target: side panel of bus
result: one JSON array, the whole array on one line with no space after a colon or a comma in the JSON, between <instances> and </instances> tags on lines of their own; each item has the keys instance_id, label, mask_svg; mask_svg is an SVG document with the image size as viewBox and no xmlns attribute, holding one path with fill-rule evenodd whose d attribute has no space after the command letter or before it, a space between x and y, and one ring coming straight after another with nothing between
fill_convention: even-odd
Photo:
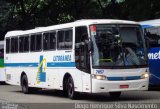
<instances>
[{"instance_id":1,"label":"side panel of bus","mask_svg":"<svg viewBox=\"0 0 160 109\"><path fill-rule=\"evenodd\" d=\"M29 88L30 87L47 88L52 89L56 89L63 90L63 83L64 77L66 74L70 74L70 75L73 79L75 87L75 91L81 92L83 91L83 87L82 86L83 82L82 75L84 75L84 72L80 71L81 70L76 69L75 64L75 59L74 50L73 48L70 50L58 50L42 51L22 53L7 53L5 54L6 62L5 60L6 66L6 71L7 79L7 83L14 85L21 85L21 79L24 73L27 76ZM73 40L74 42L74 37Z\"/></svg>"},{"instance_id":2,"label":"side panel of bus","mask_svg":"<svg viewBox=\"0 0 160 109\"><path fill-rule=\"evenodd\" d=\"M160 63L160 48L158 47L152 47L154 48L150 48L149 51L148 55L149 61L149 70L151 74L150 79L150 84L153 85L159 85L160 83L160 65L159 67Z\"/></svg>"}]
</instances>

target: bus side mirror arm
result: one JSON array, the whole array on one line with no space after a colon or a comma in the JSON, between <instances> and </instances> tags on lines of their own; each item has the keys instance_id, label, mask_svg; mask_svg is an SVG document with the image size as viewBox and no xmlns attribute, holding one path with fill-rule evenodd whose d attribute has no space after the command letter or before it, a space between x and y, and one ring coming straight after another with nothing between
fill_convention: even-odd
<instances>
[{"instance_id":1,"label":"bus side mirror arm","mask_svg":"<svg viewBox=\"0 0 160 109\"><path fill-rule=\"evenodd\" d=\"M87 44L88 46L88 51L92 51L92 44L90 40Z\"/></svg>"},{"instance_id":2,"label":"bus side mirror arm","mask_svg":"<svg viewBox=\"0 0 160 109\"><path fill-rule=\"evenodd\" d=\"M145 41L147 49L148 48L150 48L150 43L149 39L145 37Z\"/></svg>"}]
</instances>

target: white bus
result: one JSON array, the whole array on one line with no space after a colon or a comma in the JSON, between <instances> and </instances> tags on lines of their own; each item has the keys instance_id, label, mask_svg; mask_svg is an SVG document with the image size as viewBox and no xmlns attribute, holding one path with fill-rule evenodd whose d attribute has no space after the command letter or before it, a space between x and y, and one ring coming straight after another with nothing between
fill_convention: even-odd
<instances>
[{"instance_id":1,"label":"white bus","mask_svg":"<svg viewBox=\"0 0 160 109\"><path fill-rule=\"evenodd\" d=\"M5 58L6 74L7 78L6 83L14 85L19 85L22 87L22 91L26 94L32 92L36 88L43 88L50 89L63 90L67 94L70 99L75 99L79 93L83 92L92 93L100 93L109 92L111 97L119 97L122 91L139 90L148 90L148 77L146 57L147 57L145 45L143 37L143 33L139 24L131 21L115 20L79 20L74 22L52 26L46 27L42 27L24 31L12 31L7 33L5 37Z\"/></svg>"},{"instance_id":2,"label":"white bus","mask_svg":"<svg viewBox=\"0 0 160 109\"><path fill-rule=\"evenodd\" d=\"M4 61L4 41L0 41L0 82L5 82L6 77L5 74Z\"/></svg>"}]
</instances>

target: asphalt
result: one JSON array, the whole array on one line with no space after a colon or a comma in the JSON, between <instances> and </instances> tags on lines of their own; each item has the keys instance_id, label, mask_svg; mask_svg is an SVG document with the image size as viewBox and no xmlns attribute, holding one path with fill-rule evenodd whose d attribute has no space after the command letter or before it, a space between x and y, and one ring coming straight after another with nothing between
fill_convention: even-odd
<instances>
[{"instance_id":1,"label":"asphalt","mask_svg":"<svg viewBox=\"0 0 160 109\"><path fill-rule=\"evenodd\" d=\"M0 85L0 103L2 103L2 105L6 103L11 103L18 104L19 107L14 109L42 109L48 106L47 109L55 107L57 108L64 107L74 109L90 109L88 108L89 106L89 104L107 104L108 107L111 104L112 104L115 106L116 104L120 104L120 106L123 109L124 109L123 105L121 106L121 104L130 104L138 103L143 104L143 103L147 104L154 103L159 105L160 103L160 88L158 87L150 89L152 90L146 91L135 91L123 92L120 98L116 99L114 99L110 98L108 93L98 94L82 94L80 95L78 100L72 100L66 97L62 92L63 91L49 90L43 90L35 92L31 94L23 94L21 91L21 87L17 86L8 85L2 84L4 85ZM120 109L119 107L113 107L119 109ZM111 109L109 107L106 109ZM88 107L84 107L87 106L88 106ZM1 109L1 105L0 107Z\"/></svg>"}]
</instances>

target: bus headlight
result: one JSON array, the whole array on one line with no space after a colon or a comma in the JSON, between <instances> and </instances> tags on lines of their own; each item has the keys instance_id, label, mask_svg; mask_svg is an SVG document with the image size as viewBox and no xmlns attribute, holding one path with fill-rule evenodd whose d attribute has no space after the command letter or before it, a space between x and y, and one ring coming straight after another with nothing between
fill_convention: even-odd
<instances>
[{"instance_id":1,"label":"bus headlight","mask_svg":"<svg viewBox=\"0 0 160 109\"><path fill-rule=\"evenodd\" d=\"M149 77L149 74L147 73L145 73L141 75L141 79L144 79Z\"/></svg>"},{"instance_id":2,"label":"bus headlight","mask_svg":"<svg viewBox=\"0 0 160 109\"><path fill-rule=\"evenodd\" d=\"M92 75L92 78L100 80L105 80L106 78L106 76L104 75Z\"/></svg>"}]
</instances>

